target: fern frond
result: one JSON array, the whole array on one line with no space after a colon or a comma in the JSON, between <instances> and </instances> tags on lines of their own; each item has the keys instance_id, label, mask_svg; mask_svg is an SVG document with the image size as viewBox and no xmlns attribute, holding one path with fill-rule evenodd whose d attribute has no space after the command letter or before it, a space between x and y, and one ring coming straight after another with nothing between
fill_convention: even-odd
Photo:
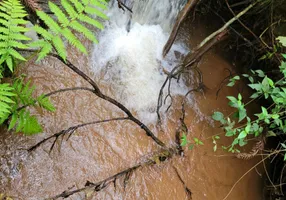
<instances>
[{"instance_id":1,"label":"fern frond","mask_svg":"<svg viewBox=\"0 0 286 200\"><path fill-rule=\"evenodd\" d=\"M13 113L10 124L9 125L8 130L10 130L14 128L16 125L16 132L22 132L26 135L32 135L37 133L42 132L42 128L37 119L35 116L31 116L29 111L23 109L19 112L17 112Z\"/></svg>"},{"instance_id":2,"label":"fern frond","mask_svg":"<svg viewBox=\"0 0 286 200\"><path fill-rule=\"evenodd\" d=\"M13 91L14 89L9 84L5 83L4 84L0 84L0 121L2 121L3 122L11 112L12 108L12 104L15 102L12 99L13 95L14 97L15 95Z\"/></svg>"},{"instance_id":3,"label":"fern frond","mask_svg":"<svg viewBox=\"0 0 286 200\"><path fill-rule=\"evenodd\" d=\"M103 19L108 19L108 18L105 14L93 7L89 6L87 6L84 11L89 14L98 16L99 17Z\"/></svg>"},{"instance_id":4,"label":"fern frond","mask_svg":"<svg viewBox=\"0 0 286 200\"><path fill-rule=\"evenodd\" d=\"M70 0L76 9L79 13L83 11L84 9L85 4L86 6L85 2L84 5L82 4L77 0Z\"/></svg>"},{"instance_id":5,"label":"fern frond","mask_svg":"<svg viewBox=\"0 0 286 200\"><path fill-rule=\"evenodd\" d=\"M104 26L98 21L86 15L82 14L83 15L79 15L78 19L83 22L87 23L94 26L95 27L101 30L103 30Z\"/></svg>"},{"instance_id":6,"label":"fern frond","mask_svg":"<svg viewBox=\"0 0 286 200\"><path fill-rule=\"evenodd\" d=\"M46 109L46 110L54 112L55 111L55 107L54 106L49 99L49 98L44 95L42 95L38 97L37 100L39 104L41 107Z\"/></svg>"},{"instance_id":7,"label":"fern frond","mask_svg":"<svg viewBox=\"0 0 286 200\"><path fill-rule=\"evenodd\" d=\"M87 28L78 22L76 21L72 21L74 22L70 23L70 27L72 28L80 33L81 33L87 38L92 41L96 43L98 43L97 39L96 38L92 32Z\"/></svg>"},{"instance_id":8,"label":"fern frond","mask_svg":"<svg viewBox=\"0 0 286 200\"><path fill-rule=\"evenodd\" d=\"M69 42L72 45L78 49L82 52L86 54L87 54L87 51L85 47L76 37L68 28L64 28L66 29L63 29L62 34Z\"/></svg>"},{"instance_id":9,"label":"fern frond","mask_svg":"<svg viewBox=\"0 0 286 200\"><path fill-rule=\"evenodd\" d=\"M61 0L61 3L65 10L69 15L71 19L72 19L76 18L78 14L74 9L72 5L66 0Z\"/></svg>"},{"instance_id":10,"label":"fern frond","mask_svg":"<svg viewBox=\"0 0 286 200\"><path fill-rule=\"evenodd\" d=\"M27 24L29 22L23 19L27 14L24 9L19 0L5 0L0 3L0 24L3 24L0 28L0 50L1 54L0 61L1 65L4 61L6 63L10 71L13 72L14 68L15 59L24 60L26 59L14 49L18 48L24 49L29 47L21 42L25 40L29 40L31 39L24 35L29 29L22 26Z\"/></svg>"},{"instance_id":11,"label":"fern frond","mask_svg":"<svg viewBox=\"0 0 286 200\"><path fill-rule=\"evenodd\" d=\"M56 50L60 57L61 56L65 61L66 59L67 54L66 52L64 44L62 40L59 36L57 36L53 38L52 43L53 41L53 46L54 46Z\"/></svg>"},{"instance_id":12,"label":"fern frond","mask_svg":"<svg viewBox=\"0 0 286 200\"><path fill-rule=\"evenodd\" d=\"M66 50L62 39L68 40L67 41L83 53L87 54L87 51L85 47L75 35L71 30L75 30L75 31L84 35L88 39L93 42L98 43L98 42L92 31L91 31L83 24L89 24L98 29L103 29L103 25L98 21L90 17L92 15L96 15L104 20L109 18L102 12L95 7L102 9L106 9L107 7L106 1L102 0L99 1L95 0L61 0L62 8L51 2L49 2L49 7L52 12L56 17L56 19L51 17L45 13L41 11L37 11L37 14L42 21L48 26L49 30L46 30L36 25L34 29L38 34L42 35L45 41L51 44L51 46L42 43L35 43L32 45L42 48L38 60L42 59L45 56L50 52L52 47L65 61L66 57ZM54 34L50 35L52 31Z\"/></svg>"},{"instance_id":13,"label":"fern frond","mask_svg":"<svg viewBox=\"0 0 286 200\"><path fill-rule=\"evenodd\" d=\"M49 6L51 11L55 14L58 20L63 26L67 26L69 22L69 20L59 7L55 4L51 2L49 2Z\"/></svg>"},{"instance_id":14,"label":"fern frond","mask_svg":"<svg viewBox=\"0 0 286 200\"><path fill-rule=\"evenodd\" d=\"M36 32L44 37L45 40L52 40L53 36L52 34L43 28L37 25L36 25L33 27Z\"/></svg>"},{"instance_id":15,"label":"fern frond","mask_svg":"<svg viewBox=\"0 0 286 200\"><path fill-rule=\"evenodd\" d=\"M15 80L13 86L8 90L13 92L10 98L5 98L1 98L1 89L0 90L0 100L2 99L2 102L12 103L16 103L11 112L9 107L0 107L0 112L2 108L6 108L6 112L9 111L9 114L12 113L11 119L9 124L8 131L16 127L16 132L21 132L26 135L30 135L42 132L42 128L38 121L36 117L31 115L29 111L24 108L18 109L21 104L26 106L29 105L35 106L37 102L43 108L49 111L53 111L56 109L53 105L45 95L41 95L35 99L32 95L36 87L30 84L32 83L29 81L26 83L19 79ZM4 115L4 117L8 118L8 115ZM5 93L7 97L7 93ZM1 106L1 100L0 103ZM0 87L1 88L1 84Z\"/></svg>"},{"instance_id":16,"label":"fern frond","mask_svg":"<svg viewBox=\"0 0 286 200\"><path fill-rule=\"evenodd\" d=\"M60 33L61 29L57 22L54 21L54 19L44 12L42 11L38 11L36 12L40 19L43 20L43 21L49 28L54 34L56 34Z\"/></svg>"},{"instance_id":17,"label":"fern frond","mask_svg":"<svg viewBox=\"0 0 286 200\"><path fill-rule=\"evenodd\" d=\"M52 50L52 48L53 48L51 44L47 42L46 41L44 45L43 45L38 57L37 61L41 60L42 59L48 55Z\"/></svg>"},{"instance_id":18,"label":"fern frond","mask_svg":"<svg viewBox=\"0 0 286 200\"><path fill-rule=\"evenodd\" d=\"M107 8L107 4L106 1L98 0L100 1L96 0L90 0L90 2L93 6L98 7L104 10L108 9Z\"/></svg>"}]
</instances>

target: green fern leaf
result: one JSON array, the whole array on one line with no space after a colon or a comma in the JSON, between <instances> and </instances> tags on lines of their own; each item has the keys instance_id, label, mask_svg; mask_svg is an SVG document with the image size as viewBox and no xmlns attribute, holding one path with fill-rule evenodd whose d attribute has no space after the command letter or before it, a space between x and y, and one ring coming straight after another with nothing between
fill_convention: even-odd
<instances>
[{"instance_id":1,"label":"green fern leaf","mask_svg":"<svg viewBox=\"0 0 286 200\"><path fill-rule=\"evenodd\" d=\"M83 5L77 0L70 0L78 12L79 13L81 13L84 9L84 5Z\"/></svg>"},{"instance_id":2,"label":"green fern leaf","mask_svg":"<svg viewBox=\"0 0 286 200\"><path fill-rule=\"evenodd\" d=\"M48 40L52 40L53 36L53 35L43 28L37 25L36 26L35 24L34 29L36 32L37 33L43 36L44 39Z\"/></svg>"},{"instance_id":3,"label":"green fern leaf","mask_svg":"<svg viewBox=\"0 0 286 200\"><path fill-rule=\"evenodd\" d=\"M14 49L18 48L24 49L29 47L21 42L24 40L29 40L31 39L24 35L29 29L23 26L29 22L23 19L27 14L24 9L19 0L5 0L0 3L0 22L3 26L0 27L0 53L1 51L0 64L6 61L7 66L12 73L14 70L13 62L14 64L14 59L25 60L25 58Z\"/></svg>"},{"instance_id":4,"label":"green fern leaf","mask_svg":"<svg viewBox=\"0 0 286 200\"><path fill-rule=\"evenodd\" d=\"M8 56L6 60L6 63L8 67L10 70L11 71L13 71L13 64L12 57L10 56Z\"/></svg>"},{"instance_id":5,"label":"green fern leaf","mask_svg":"<svg viewBox=\"0 0 286 200\"><path fill-rule=\"evenodd\" d=\"M70 44L74 46L78 49L85 54L87 54L87 51L85 47L68 28L65 28L62 32L63 36L68 40Z\"/></svg>"},{"instance_id":6,"label":"green fern leaf","mask_svg":"<svg viewBox=\"0 0 286 200\"><path fill-rule=\"evenodd\" d=\"M103 30L104 26L98 21L94 19L93 19L90 17L86 15L81 14L83 15L78 16L78 19L83 22L87 23L94 26L95 27L101 30Z\"/></svg>"},{"instance_id":7,"label":"green fern leaf","mask_svg":"<svg viewBox=\"0 0 286 200\"><path fill-rule=\"evenodd\" d=\"M5 83L6 84L0 84L0 121L3 122L8 116L11 113L12 105L15 102L12 99L13 96L15 96L14 89L10 85Z\"/></svg>"},{"instance_id":8,"label":"green fern leaf","mask_svg":"<svg viewBox=\"0 0 286 200\"><path fill-rule=\"evenodd\" d=\"M16 124L18 117L17 113L13 113L11 119L10 124L9 122L8 130L10 130L14 128Z\"/></svg>"},{"instance_id":9,"label":"green fern leaf","mask_svg":"<svg viewBox=\"0 0 286 200\"><path fill-rule=\"evenodd\" d=\"M53 33L58 34L61 30L60 26L48 15L45 12L41 11L37 11L37 14L41 20L43 20L45 23Z\"/></svg>"},{"instance_id":10,"label":"green fern leaf","mask_svg":"<svg viewBox=\"0 0 286 200\"><path fill-rule=\"evenodd\" d=\"M40 52L38 57L37 61L40 61L41 60L49 54L52 50L52 45L50 43L46 42L45 43Z\"/></svg>"},{"instance_id":11,"label":"green fern leaf","mask_svg":"<svg viewBox=\"0 0 286 200\"><path fill-rule=\"evenodd\" d=\"M106 2L102 1L101 2L103 3L98 2L100 1L94 0L90 0L90 3L94 6L98 7L104 10L108 9L107 8L107 6Z\"/></svg>"},{"instance_id":12,"label":"green fern leaf","mask_svg":"<svg viewBox=\"0 0 286 200\"><path fill-rule=\"evenodd\" d=\"M85 9L85 12L92 15L96 15L101 18L104 19L108 19L108 18L105 14L93 7L89 6L88 5Z\"/></svg>"},{"instance_id":13,"label":"green fern leaf","mask_svg":"<svg viewBox=\"0 0 286 200\"><path fill-rule=\"evenodd\" d=\"M54 106L49 99L49 98L44 95L42 95L38 97L37 100L40 106L46 109L46 110L54 112L56 110Z\"/></svg>"},{"instance_id":14,"label":"green fern leaf","mask_svg":"<svg viewBox=\"0 0 286 200\"><path fill-rule=\"evenodd\" d=\"M13 49L8 49L8 53L14 57L20 60L26 61L26 59L19 53L15 50Z\"/></svg>"},{"instance_id":15,"label":"green fern leaf","mask_svg":"<svg viewBox=\"0 0 286 200\"><path fill-rule=\"evenodd\" d=\"M19 113L15 114L17 118L15 123L15 118L10 128L14 127L17 122L16 128L16 132L22 132L26 135L32 135L37 133L42 132L42 128L37 119L35 116L31 116L29 111L27 111L23 109Z\"/></svg>"},{"instance_id":16,"label":"green fern leaf","mask_svg":"<svg viewBox=\"0 0 286 200\"><path fill-rule=\"evenodd\" d=\"M95 27L101 30L103 30L104 26L99 22L97 20L93 19L90 17L86 15L82 14L83 15L79 15L78 18L80 21L87 23L94 26Z\"/></svg>"},{"instance_id":17,"label":"green fern leaf","mask_svg":"<svg viewBox=\"0 0 286 200\"><path fill-rule=\"evenodd\" d=\"M54 13L58 20L62 25L67 26L69 22L69 20L59 7L55 4L49 1L49 6L52 12Z\"/></svg>"},{"instance_id":18,"label":"green fern leaf","mask_svg":"<svg viewBox=\"0 0 286 200\"><path fill-rule=\"evenodd\" d=\"M69 15L71 19L72 19L76 18L78 14L74 9L72 5L66 0L61 0L61 3L65 10Z\"/></svg>"},{"instance_id":19,"label":"green fern leaf","mask_svg":"<svg viewBox=\"0 0 286 200\"><path fill-rule=\"evenodd\" d=\"M92 32L87 28L78 22L76 21L72 21L74 22L70 23L70 27L79 32L80 33L81 33L88 39L96 43L98 43L98 42L96 38Z\"/></svg>"},{"instance_id":20,"label":"green fern leaf","mask_svg":"<svg viewBox=\"0 0 286 200\"><path fill-rule=\"evenodd\" d=\"M60 57L61 57L65 60L66 60L66 56L67 56L66 50L64 44L62 40L59 36L55 36L57 37L54 37L52 41L55 48Z\"/></svg>"}]
</instances>

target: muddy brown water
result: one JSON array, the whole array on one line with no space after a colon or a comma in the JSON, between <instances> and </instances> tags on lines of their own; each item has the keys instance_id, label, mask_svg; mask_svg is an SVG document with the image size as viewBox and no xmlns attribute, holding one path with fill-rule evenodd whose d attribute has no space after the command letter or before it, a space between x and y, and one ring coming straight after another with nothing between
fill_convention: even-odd
<instances>
[{"instance_id":1,"label":"muddy brown water","mask_svg":"<svg viewBox=\"0 0 286 200\"><path fill-rule=\"evenodd\" d=\"M141 130L131 122L123 121L85 127L77 130L68 141L58 142L53 150L49 155L50 141L30 154L24 150L50 135L73 125L91 121L115 117L122 117L123 113L116 108L91 94L83 91L59 93L51 97L58 110L54 113L47 112L40 109L31 109L31 112L37 115L40 121L44 126L44 133L35 136L27 137L2 130L0 136L0 193L4 193L14 199L27 200L35 200L47 198L58 194L66 190L83 187L86 181L97 182L136 164L158 149L154 142ZM224 87L216 99L216 94L221 82L228 74L226 68L233 69L230 64L212 50L203 57L199 64L207 90L203 93L198 93L193 95L194 104L186 108L186 121L189 131L189 138L198 137L204 142L204 146L196 147L191 151L186 149L184 157L174 157L167 161L154 166L143 167L133 172L125 189L124 190L122 178L118 180L116 189L112 184L98 193L88 192L72 195L69 199L122 199L131 200L135 199L182 200L187 199L184 188L175 171L174 166L191 191L193 200L219 200L224 198L238 179L260 160L254 159L249 161L239 160L232 155L220 150L213 152L212 135L221 133L221 129L210 118L213 111L218 110L228 114L232 111L227 105L226 95L237 95L238 89ZM70 87L88 86L82 79L55 59L49 58L35 65L32 58L22 71L37 87L36 94L45 93L59 89ZM240 181L229 196L228 200L262 200L262 168L252 171ZM169 145L174 145L175 131L177 127L180 106L173 105L170 118L164 131L158 131L158 137ZM88 74L92 76L88 69L90 64L87 58L75 53L77 51L69 51L73 62ZM231 141L223 138L218 142L219 146ZM107 94L113 91L107 86L101 85Z\"/></svg>"}]
</instances>

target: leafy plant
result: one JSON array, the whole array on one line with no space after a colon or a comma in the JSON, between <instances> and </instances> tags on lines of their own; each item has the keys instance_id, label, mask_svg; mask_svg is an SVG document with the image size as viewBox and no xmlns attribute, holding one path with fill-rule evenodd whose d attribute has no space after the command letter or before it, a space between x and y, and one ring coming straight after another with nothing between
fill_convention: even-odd
<instances>
[{"instance_id":1,"label":"leafy plant","mask_svg":"<svg viewBox=\"0 0 286 200\"><path fill-rule=\"evenodd\" d=\"M106 15L96 8L107 9L105 0L61 0L62 9L54 3L49 2L49 7L52 13L56 16L57 20L42 11L37 11L37 14L42 21L47 25L48 29L47 30L37 25L33 28L43 39L34 42L29 45L32 47L40 48L40 52L38 58L39 61L43 58L54 49L55 49L59 56L61 56L65 61L67 54L63 39L67 40L68 42L82 52L86 54L87 52L86 48L74 34L72 30L84 35L88 39L93 42L98 43L98 42L92 31L84 25L82 23L88 24L94 27L99 29L103 29L103 25L97 20L92 18L91 15L95 15L103 19L108 19Z\"/></svg>"},{"instance_id":2,"label":"leafy plant","mask_svg":"<svg viewBox=\"0 0 286 200\"><path fill-rule=\"evenodd\" d=\"M191 150L193 149L196 144L196 146L203 145L204 145L202 141L195 137L194 139L193 137L193 142L188 140L187 137L187 136L184 132L181 138L181 144L179 144L183 147L188 145L190 147L187 147Z\"/></svg>"},{"instance_id":3,"label":"leafy plant","mask_svg":"<svg viewBox=\"0 0 286 200\"><path fill-rule=\"evenodd\" d=\"M280 66L281 78L277 81L275 81L270 78L261 70L251 71L251 75L247 74L242 75L250 81L249 87L254 91L250 98L253 99L244 105L241 94L238 94L238 97L228 96L230 106L236 109L233 116L224 116L224 114L220 112L214 112L212 118L216 121L220 122L225 132L225 136L234 138L232 144L227 147L222 148L232 152L239 152L236 145L242 146L246 145L249 138L252 137L259 137L263 132L268 137L286 133L286 128L286 62L282 61ZM251 103L256 98L264 99L271 103L271 105L267 107L261 106L261 112L254 114L254 120L251 119L247 112L246 106ZM286 37L278 37L279 41L286 46ZM238 78L230 80L228 86L232 87ZM242 125L238 124L242 122L244 123ZM285 54L281 55L286 58Z\"/></svg>"},{"instance_id":4,"label":"leafy plant","mask_svg":"<svg viewBox=\"0 0 286 200\"><path fill-rule=\"evenodd\" d=\"M42 128L38 121L36 117L31 115L29 111L25 108L28 106L36 106L37 104L43 108L49 111L55 111L55 107L53 105L46 96L42 95L36 98L33 98L32 95L35 89L35 86L31 86L30 82L25 83L20 79L18 79L13 82L12 88L14 93L11 99L14 103L10 112L2 119L7 119L11 114L11 120L9 124L8 130L15 128L15 132L22 132L27 135L30 135L38 133L42 131Z\"/></svg>"}]
</instances>

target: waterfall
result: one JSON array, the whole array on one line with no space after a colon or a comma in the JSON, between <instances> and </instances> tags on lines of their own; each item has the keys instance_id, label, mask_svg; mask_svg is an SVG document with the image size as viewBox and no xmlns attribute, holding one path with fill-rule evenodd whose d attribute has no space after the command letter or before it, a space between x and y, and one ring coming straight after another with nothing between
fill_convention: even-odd
<instances>
[{"instance_id":1,"label":"waterfall","mask_svg":"<svg viewBox=\"0 0 286 200\"><path fill-rule=\"evenodd\" d=\"M174 44L166 58L162 59L162 50L168 38L171 29L179 11L187 0L128 0L122 1L127 6L132 9L133 13L118 8L117 0L112 0L110 4L108 15L110 19L105 25L105 30L100 33L99 38L99 44L95 45L93 53L93 64L92 68L95 74L95 78L105 84L110 86L113 91L112 95L131 109L136 112L139 118L146 124L154 124L156 121L156 111L157 101L160 89L166 77L163 69L170 71L179 62L178 55L183 55L187 53L188 49L184 44L180 43ZM173 83L171 87L173 95L181 95L185 93L187 89L183 82L178 83ZM103 78L99 79L100 74L104 74Z\"/></svg>"}]
</instances>

